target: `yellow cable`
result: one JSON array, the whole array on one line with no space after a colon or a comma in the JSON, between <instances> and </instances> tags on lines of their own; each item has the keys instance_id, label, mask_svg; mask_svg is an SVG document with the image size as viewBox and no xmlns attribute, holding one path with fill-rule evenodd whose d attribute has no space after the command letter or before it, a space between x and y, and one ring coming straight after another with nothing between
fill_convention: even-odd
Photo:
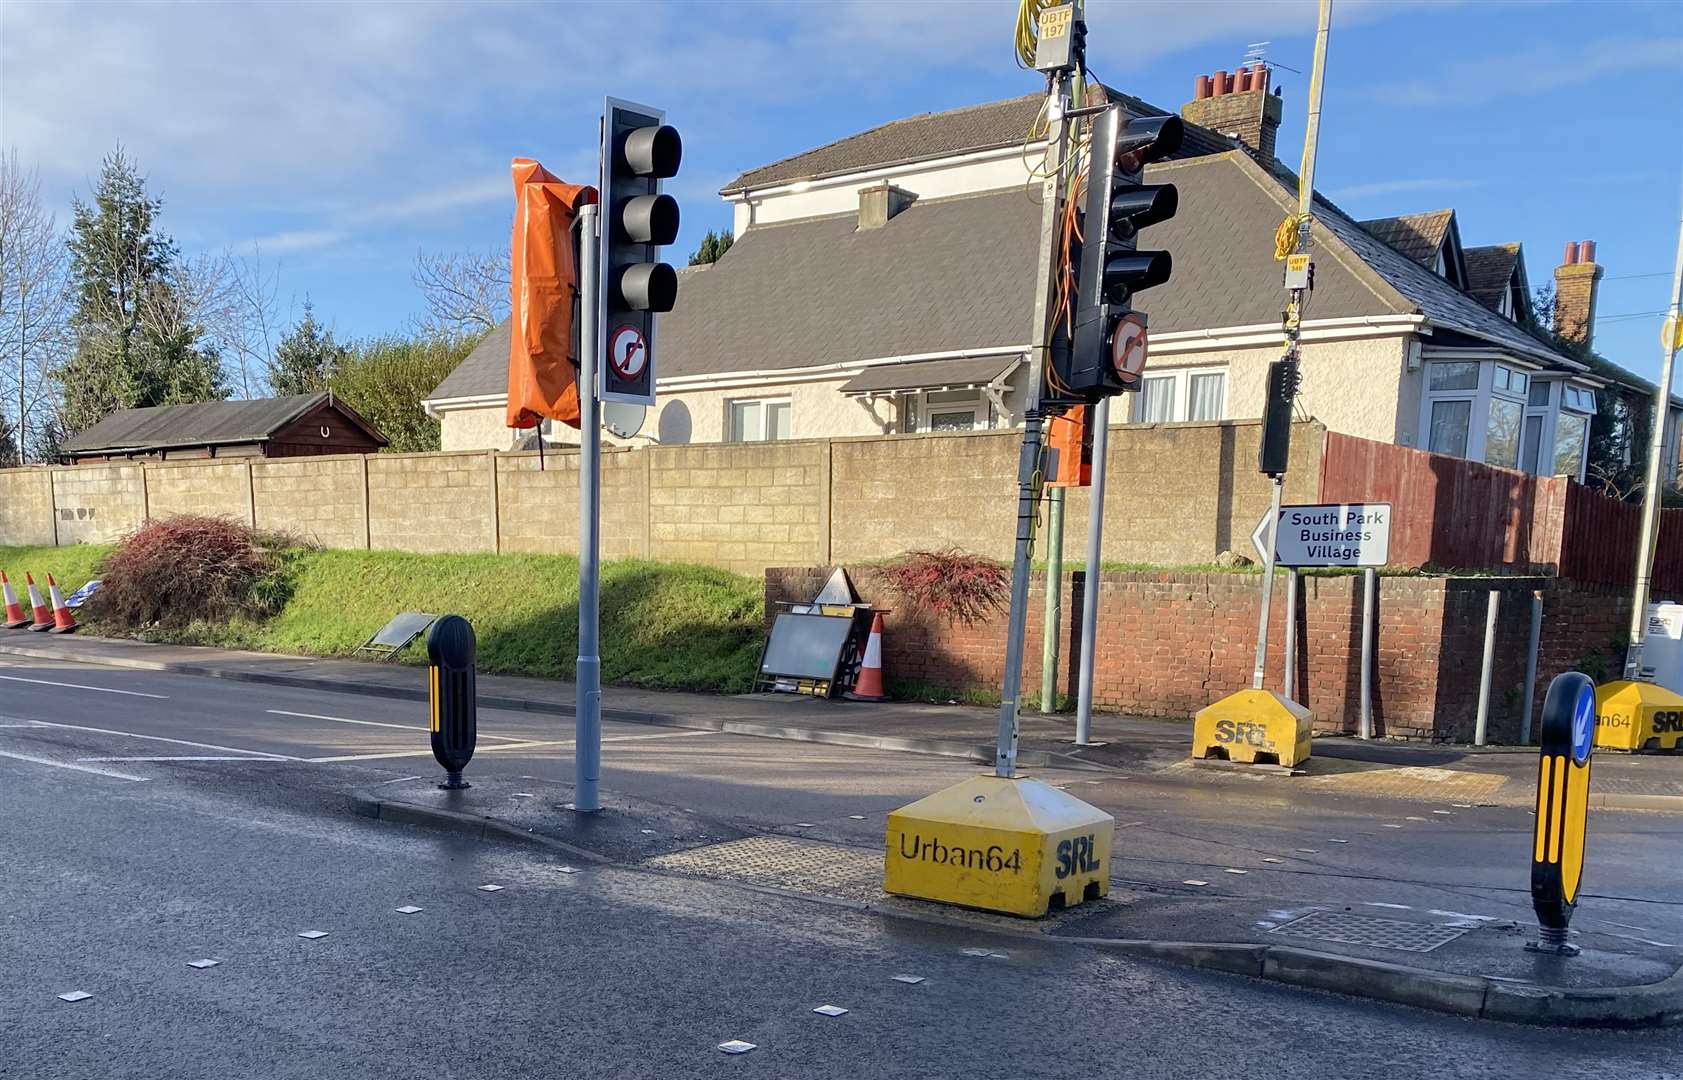
<instances>
[{"instance_id":1,"label":"yellow cable","mask_svg":"<svg viewBox=\"0 0 1683 1080\"><path fill-rule=\"evenodd\" d=\"M1020 0L1014 36L1016 54L1019 65L1025 68L1033 68L1035 64L1036 49L1038 42L1038 20L1040 12L1060 0Z\"/></svg>"},{"instance_id":2,"label":"yellow cable","mask_svg":"<svg viewBox=\"0 0 1683 1080\"><path fill-rule=\"evenodd\" d=\"M1284 261L1298 250L1304 214L1292 213L1286 216L1277 229L1275 235L1275 261Z\"/></svg>"}]
</instances>

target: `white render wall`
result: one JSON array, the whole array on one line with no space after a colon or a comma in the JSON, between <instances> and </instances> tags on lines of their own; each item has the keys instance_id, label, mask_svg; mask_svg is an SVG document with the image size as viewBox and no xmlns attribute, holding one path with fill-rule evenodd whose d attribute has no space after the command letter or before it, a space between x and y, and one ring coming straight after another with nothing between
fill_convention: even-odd
<instances>
[{"instance_id":1,"label":"white render wall","mask_svg":"<svg viewBox=\"0 0 1683 1080\"><path fill-rule=\"evenodd\" d=\"M1409 336L1308 343L1302 349L1302 412L1313 416L1332 430L1378 441L1417 447L1420 373L1406 371ZM735 400L786 398L792 402L791 435L795 439L879 435L893 431L897 411L887 398L870 404L840 394L845 377L820 382L788 383L720 390L661 391L653 413L631 445L647 444L651 435L665 445L724 442L728 403ZM1147 373L1187 368L1227 369L1225 420L1247 420L1261 417L1268 364L1282 354L1279 345L1152 355ZM441 412L444 450L507 449L512 443L501 406ZM1019 368L1005 397L1013 425L1020 421L1026 367ZM577 442L571 429L558 428L551 437L555 442Z\"/></svg>"},{"instance_id":2,"label":"white render wall","mask_svg":"<svg viewBox=\"0 0 1683 1080\"><path fill-rule=\"evenodd\" d=\"M898 168L877 169L833 178L758 189L726 197L733 207L733 232L739 236L748 226L858 210L860 189L888 181L924 199L1020 187L1027 191L1031 181L1020 146L936 162L922 162ZM1043 150L1028 152L1029 160L1038 160Z\"/></svg>"}]
</instances>

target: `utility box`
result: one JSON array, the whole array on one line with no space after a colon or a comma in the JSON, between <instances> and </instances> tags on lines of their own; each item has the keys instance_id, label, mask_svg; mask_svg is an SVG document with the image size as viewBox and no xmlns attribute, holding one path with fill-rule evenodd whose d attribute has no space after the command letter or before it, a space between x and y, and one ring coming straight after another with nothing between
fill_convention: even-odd
<instances>
[{"instance_id":1,"label":"utility box","mask_svg":"<svg viewBox=\"0 0 1683 1080\"><path fill-rule=\"evenodd\" d=\"M1683 695L1683 604L1663 602L1649 604L1647 630L1642 650L1643 666L1653 670L1653 681L1676 694Z\"/></svg>"}]
</instances>

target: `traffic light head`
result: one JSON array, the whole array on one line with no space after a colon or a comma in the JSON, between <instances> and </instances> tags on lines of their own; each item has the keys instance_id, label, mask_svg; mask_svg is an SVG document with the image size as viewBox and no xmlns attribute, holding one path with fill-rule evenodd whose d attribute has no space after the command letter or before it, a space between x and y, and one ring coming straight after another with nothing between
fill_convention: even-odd
<instances>
[{"instance_id":1,"label":"traffic light head","mask_svg":"<svg viewBox=\"0 0 1683 1080\"><path fill-rule=\"evenodd\" d=\"M1076 280L1072 333L1063 355L1055 357L1058 397L1091 402L1138 386L1145 353L1144 317L1131 310L1134 295L1170 280L1173 260L1167 251L1137 251L1135 241L1140 230L1173 217L1178 209L1178 192L1173 185L1142 185L1140 172L1145 164L1167 157L1179 148L1184 128L1175 116L1125 117L1120 107L1112 107L1093 118L1081 234L1084 238Z\"/></svg>"},{"instance_id":2,"label":"traffic light head","mask_svg":"<svg viewBox=\"0 0 1683 1080\"><path fill-rule=\"evenodd\" d=\"M665 124L663 111L608 98L603 116L600 257L601 315L597 340L607 345L599 367L601 400L652 404L655 384L654 361L655 314L672 310L677 298L677 272L660 258L660 248L676 242L680 221L678 201L660 190L662 180L676 176L682 160L682 143L678 130Z\"/></svg>"}]
</instances>

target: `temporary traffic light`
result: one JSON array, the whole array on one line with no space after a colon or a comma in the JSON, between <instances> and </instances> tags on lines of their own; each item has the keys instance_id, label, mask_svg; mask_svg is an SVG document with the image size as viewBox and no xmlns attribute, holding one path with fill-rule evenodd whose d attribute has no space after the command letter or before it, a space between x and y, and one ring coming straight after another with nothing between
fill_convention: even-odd
<instances>
[{"instance_id":1,"label":"temporary traffic light","mask_svg":"<svg viewBox=\"0 0 1683 1080\"><path fill-rule=\"evenodd\" d=\"M599 336L605 362L600 365L600 400L653 405L655 388L654 359L656 313L671 311L677 296L676 270L659 259L659 248L675 242L680 225L677 200L661 192L661 180L676 176L681 160L681 139L676 129L664 124L664 111L608 97L603 118L600 257L601 305Z\"/></svg>"},{"instance_id":2,"label":"temporary traffic light","mask_svg":"<svg viewBox=\"0 0 1683 1080\"><path fill-rule=\"evenodd\" d=\"M1300 384L1300 375L1297 363L1289 358L1271 362L1268 372L1265 405L1263 415L1258 467L1261 473L1273 477L1282 476L1288 469L1293 402Z\"/></svg>"},{"instance_id":3,"label":"temporary traffic light","mask_svg":"<svg viewBox=\"0 0 1683 1080\"><path fill-rule=\"evenodd\" d=\"M1057 371L1062 395L1089 402L1139 387L1146 356L1146 316L1131 309L1134 294L1170 280L1172 260L1167 251L1142 251L1135 248L1139 230L1173 217L1179 205L1174 185L1142 185L1143 166L1173 154L1181 144L1184 126L1173 115L1126 118L1119 105L1096 115L1092 124L1080 261L1076 279L1072 338Z\"/></svg>"}]
</instances>

